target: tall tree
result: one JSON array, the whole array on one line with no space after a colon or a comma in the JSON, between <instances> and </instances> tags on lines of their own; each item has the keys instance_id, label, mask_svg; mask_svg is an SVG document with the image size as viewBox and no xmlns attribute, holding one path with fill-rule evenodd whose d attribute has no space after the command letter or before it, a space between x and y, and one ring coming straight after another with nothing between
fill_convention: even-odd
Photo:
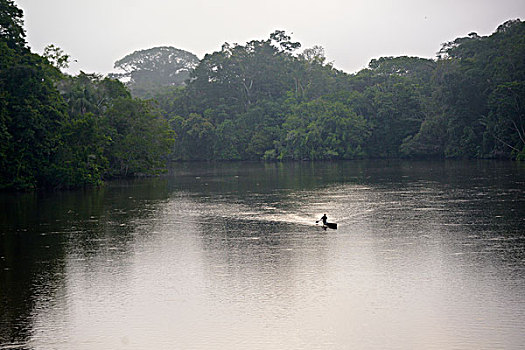
<instances>
[{"instance_id":1,"label":"tall tree","mask_svg":"<svg viewBox=\"0 0 525 350\"><path fill-rule=\"evenodd\" d=\"M12 1L2 0L0 4L0 153L0 187L15 188L31 188L47 184L51 175L57 148L61 144L59 129L67 117L64 104L54 85L54 77L50 76L46 60L39 56L31 53L25 42L25 34L23 28L22 11L16 7Z\"/></svg>"},{"instance_id":2,"label":"tall tree","mask_svg":"<svg viewBox=\"0 0 525 350\"><path fill-rule=\"evenodd\" d=\"M192 53L172 47L163 46L134 52L115 62L114 67L123 73L113 73L109 77L124 81L131 91L134 96L145 97L150 97L163 88L170 87L182 86L189 77L191 71L197 66L199 59Z\"/></svg>"},{"instance_id":3,"label":"tall tree","mask_svg":"<svg viewBox=\"0 0 525 350\"><path fill-rule=\"evenodd\" d=\"M12 0L0 0L0 40L5 43L11 49L21 50L22 49L26 49L25 32L23 28L23 11L18 8Z\"/></svg>"}]
</instances>

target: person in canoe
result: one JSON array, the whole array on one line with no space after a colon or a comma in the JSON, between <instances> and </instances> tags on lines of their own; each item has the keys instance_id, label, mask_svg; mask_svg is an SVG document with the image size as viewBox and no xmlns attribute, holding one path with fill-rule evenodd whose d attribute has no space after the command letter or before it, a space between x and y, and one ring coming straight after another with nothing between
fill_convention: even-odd
<instances>
[{"instance_id":1,"label":"person in canoe","mask_svg":"<svg viewBox=\"0 0 525 350\"><path fill-rule=\"evenodd\" d=\"M322 221L323 225L323 229L329 228L332 229L337 229L337 224L335 223L328 223L327 221L327 217L325 213L321 218L321 219L316 221L316 223L319 223L319 221Z\"/></svg>"},{"instance_id":2,"label":"person in canoe","mask_svg":"<svg viewBox=\"0 0 525 350\"><path fill-rule=\"evenodd\" d=\"M323 214L323 215L320 220L319 220L315 222L318 223L320 221L324 222L323 223L323 226L326 226L327 221L327 217L326 214Z\"/></svg>"}]
</instances>

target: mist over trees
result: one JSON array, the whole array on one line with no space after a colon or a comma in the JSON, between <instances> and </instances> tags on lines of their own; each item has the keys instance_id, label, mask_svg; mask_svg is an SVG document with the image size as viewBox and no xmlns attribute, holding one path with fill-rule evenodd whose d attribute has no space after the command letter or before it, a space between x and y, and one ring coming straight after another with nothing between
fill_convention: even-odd
<instances>
[{"instance_id":1,"label":"mist over trees","mask_svg":"<svg viewBox=\"0 0 525 350\"><path fill-rule=\"evenodd\" d=\"M186 51L170 47L156 47L151 49L136 51L115 62L114 67L123 72L110 74L108 78L117 79L124 82L134 97L139 97L144 98L151 97L164 87L174 87L183 86L185 82L189 77L191 71L199 64L199 59L193 54Z\"/></svg>"},{"instance_id":2,"label":"mist over trees","mask_svg":"<svg viewBox=\"0 0 525 350\"><path fill-rule=\"evenodd\" d=\"M266 39L250 41L243 45L225 43L219 51L208 54L200 61L191 53L170 47L161 47L135 52L116 62L114 66L125 72L106 76L82 73L74 77L61 72L71 58L56 46L48 46L42 56L32 53L25 40L22 11L10 0L0 0L0 189L68 188L98 184L109 178L162 172L168 160L316 160L408 157L525 159L525 24L519 20L506 21L490 36L480 36L475 33L443 44L435 60L413 57L384 57L372 60L366 68L354 74L348 74L335 68L325 57L323 48L318 46L300 51L300 44L283 31L277 30Z\"/></svg>"}]
</instances>

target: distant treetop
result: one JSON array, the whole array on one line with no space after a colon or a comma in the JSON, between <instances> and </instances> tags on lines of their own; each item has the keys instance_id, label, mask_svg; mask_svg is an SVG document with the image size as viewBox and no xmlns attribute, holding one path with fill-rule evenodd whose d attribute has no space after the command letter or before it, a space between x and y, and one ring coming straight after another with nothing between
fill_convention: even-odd
<instances>
[{"instance_id":1,"label":"distant treetop","mask_svg":"<svg viewBox=\"0 0 525 350\"><path fill-rule=\"evenodd\" d=\"M114 66L119 72L110 74L110 77L118 79L126 83L134 95L142 97L147 97L157 90L166 87L184 85L185 81L189 78L189 73L198 65L199 61L197 56L189 52L172 47L163 46L142 50L136 51L115 62Z\"/></svg>"}]
</instances>

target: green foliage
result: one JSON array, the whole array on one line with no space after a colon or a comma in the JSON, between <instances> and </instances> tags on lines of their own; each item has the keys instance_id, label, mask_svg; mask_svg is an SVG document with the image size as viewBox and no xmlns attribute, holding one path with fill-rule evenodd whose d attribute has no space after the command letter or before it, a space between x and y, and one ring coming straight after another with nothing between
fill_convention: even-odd
<instances>
[{"instance_id":1,"label":"green foliage","mask_svg":"<svg viewBox=\"0 0 525 350\"><path fill-rule=\"evenodd\" d=\"M104 149L109 145L109 139L104 133L103 127L97 117L91 113L85 113L69 119L63 126L61 130L62 144L57 153L56 157L57 161L53 166L53 172L50 177L54 188L67 187L78 187L86 185L101 185L106 169L108 169L108 162L104 154Z\"/></svg>"},{"instance_id":2,"label":"green foliage","mask_svg":"<svg viewBox=\"0 0 525 350\"><path fill-rule=\"evenodd\" d=\"M0 187L21 189L32 188L42 185L47 185L56 152L61 143L59 130L66 119L65 107L46 70L41 67L45 64L41 58L26 51L18 55L12 51L12 60L3 66L0 70L0 94L1 98L0 137L2 144L0 148L2 156L0 174ZM11 50L4 45L4 49Z\"/></svg>"},{"instance_id":3,"label":"green foliage","mask_svg":"<svg viewBox=\"0 0 525 350\"><path fill-rule=\"evenodd\" d=\"M184 154L182 159L187 160L209 160L213 158L213 149L212 147L214 143L215 129L213 125L210 121L198 114L192 113L189 117L181 123L178 134L180 138L180 147L186 150L190 150L192 151Z\"/></svg>"},{"instance_id":4,"label":"green foliage","mask_svg":"<svg viewBox=\"0 0 525 350\"><path fill-rule=\"evenodd\" d=\"M370 134L370 130L364 117L358 115L346 105L340 102L333 102L321 100L316 100L294 106L283 127L286 134L279 152L281 158L318 160L316 159L352 159L364 156L362 148Z\"/></svg>"},{"instance_id":5,"label":"green foliage","mask_svg":"<svg viewBox=\"0 0 525 350\"><path fill-rule=\"evenodd\" d=\"M438 138L444 140L442 156L453 157L496 157L517 158L521 151L521 141L523 112L519 105L523 95L520 86L525 80L525 23L516 20L503 23L492 36L481 37L474 33L464 38L459 38L444 45L441 50L442 59L438 61L438 65L434 78L434 115L442 115L440 125L445 125ZM434 139L428 132L436 132L427 128L422 128L417 137L420 141Z\"/></svg>"},{"instance_id":6,"label":"green foliage","mask_svg":"<svg viewBox=\"0 0 525 350\"><path fill-rule=\"evenodd\" d=\"M422 123L418 131L415 135L410 135L406 137L400 147L400 150L403 156L414 157L442 157L446 146L446 120L443 115L436 115L425 119Z\"/></svg>"},{"instance_id":7,"label":"green foliage","mask_svg":"<svg viewBox=\"0 0 525 350\"><path fill-rule=\"evenodd\" d=\"M231 119L227 119L222 122L217 126L216 131L216 135L214 147L214 159L223 160L240 160L242 152L241 145L241 139L237 130L236 125Z\"/></svg>"},{"instance_id":8,"label":"green foliage","mask_svg":"<svg viewBox=\"0 0 525 350\"><path fill-rule=\"evenodd\" d=\"M192 73L188 86L182 90L164 91L157 99L167 118L176 115L179 127L175 131L180 137L175 148L176 159L261 159L272 160L295 159L347 159L361 157L494 157L523 158L523 82L525 78L525 24L517 20L503 23L492 36L481 37L474 33L443 45L439 59L433 60L411 57L384 57L372 60L367 68L351 76L335 69L327 62L322 47L316 46L296 55L292 52L301 45L282 31L274 31L267 40L254 40L242 45L225 43L220 51L206 55ZM192 128L185 130L181 126L190 124Z\"/></svg>"},{"instance_id":9,"label":"green foliage","mask_svg":"<svg viewBox=\"0 0 525 350\"><path fill-rule=\"evenodd\" d=\"M289 159L304 158L303 154L284 146L287 142L284 126L293 106L334 92L338 78L345 75L325 62L324 53L321 47L306 50L303 54L295 56L291 53L301 45L295 42L283 31L274 31L267 40L254 40L243 45L226 43L219 52L207 55L196 68L186 89L182 91L171 91L171 99L164 94L157 99L166 116L176 115L175 132L179 136L175 148L176 159L228 159L232 160L245 159ZM347 156L348 152L340 150L336 153L326 150L330 157L337 153ZM328 105L330 101L323 101Z\"/></svg>"},{"instance_id":10,"label":"green foliage","mask_svg":"<svg viewBox=\"0 0 525 350\"><path fill-rule=\"evenodd\" d=\"M49 45L44 48L43 56L49 61L49 63L58 69L68 68L70 61L70 56L64 53L62 49L52 44Z\"/></svg>"},{"instance_id":11,"label":"green foliage","mask_svg":"<svg viewBox=\"0 0 525 350\"><path fill-rule=\"evenodd\" d=\"M273 39L249 41L245 46L236 44L232 46L225 42L221 51L206 55L191 75L192 80L188 86L188 97L194 101L198 101L195 107L200 114L208 108L220 105L226 105L230 107L230 113L241 113L246 112L254 105L263 100L276 100L282 97L294 84L294 77L289 71L290 63L292 59L290 51L297 47L296 43L291 43L284 32L272 33ZM277 41L279 47L272 45L272 41Z\"/></svg>"},{"instance_id":12,"label":"green foliage","mask_svg":"<svg viewBox=\"0 0 525 350\"><path fill-rule=\"evenodd\" d=\"M243 45L225 43L220 51L206 55L199 63L194 55L172 48L163 47L135 52L115 64L126 73L113 77L130 79L128 86L135 95L154 96L155 101L134 99L126 86L118 80L82 73L73 77L59 72L68 64L69 56L51 44L41 58L26 47L21 11L9 0L0 0L0 189L65 188L99 184L106 178L159 173L168 160L299 160L412 157L489 157L525 159L525 23L518 20L505 22L491 36L483 37L473 33L442 45L437 61L413 57L384 57L372 60L366 69L351 75L337 70L326 60L323 49L318 46L294 53L301 46L283 31L274 31L267 40L253 40Z\"/></svg>"},{"instance_id":13,"label":"green foliage","mask_svg":"<svg viewBox=\"0 0 525 350\"><path fill-rule=\"evenodd\" d=\"M83 169L81 173L86 175L78 182L89 184L100 182L104 178L126 176L141 174L156 173L162 169L165 162L173 141L173 134L168 122L153 106L151 102L133 99L123 84L118 81L92 74L82 73L75 77L68 77L61 81L59 88L69 107L69 114L72 120L67 131L64 135L71 135L69 155L76 158L70 161L75 169ZM81 144L74 143L80 136Z\"/></svg>"},{"instance_id":14,"label":"green foliage","mask_svg":"<svg viewBox=\"0 0 525 350\"><path fill-rule=\"evenodd\" d=\"M366 147L369 151L370 155L381 157L400 157L399 149L403 140L407 137L415 134L418 130L424 118L421 104L420 87L402 78L397 79L390 79L385 83L376 85L367 89L365 95L371 103L370 114L368 118L369 125L372 129L372 135Z\"/></svg>"},{"instance_id":15,"label":"green foliage","mask_svg":"<svg viewBox=\"0 0 525 350\"><path fill-rule=\"evenodd\" d=\"M16 50L26 50L25 33L23 26L23 11L16 6L13 0L0 0L0 41L7 44L8 48Z\"/></svg>"},{"instance_id":16,"label":"green foliage","mask_svg":"<svg viewBox=\"0 0 525 350\"><path fill-rule=\"evenodd\" d=\"M109 146L104 153L109 162L108 175L112 177L156 173L165 168L166 157L173 141L173 134L166 119L154 108L150 102L121 97L115 100L105 114L110 139Z\"/></svg>"},{"instance_id":17,"label":"green foliage","mask_svg":"<svg viewBox=\"0 0 525 350\"><path fill-rule=\"evenodd\" d=\"M65 76L58 70L66 65L70 57L54 46L47 46L44 57L33 54L25 45L21 11L16 8L12 1L0 0L0 189L25 190L40 188L68 188L99 184L108 177L156 173L163 169L173 142L173 133L167 121L151 102L132 99L129 92L121 82L92 74L82 73L75 77Z\"/></svg>"},{"instance_id":18,"label":"green foliage","mask_svg":"<svg viewBox=\"0 0 525 350\"><path fill-rule=\"evenodd\" d=\"M525 155L525 81L514 81L498 85L489 97L489 115L482 121L486 129L485 137L489 147L496 156L501 156L505 154L510 150L512 155L520 159L524 159Z\"/></svg>"}]
</instances>

